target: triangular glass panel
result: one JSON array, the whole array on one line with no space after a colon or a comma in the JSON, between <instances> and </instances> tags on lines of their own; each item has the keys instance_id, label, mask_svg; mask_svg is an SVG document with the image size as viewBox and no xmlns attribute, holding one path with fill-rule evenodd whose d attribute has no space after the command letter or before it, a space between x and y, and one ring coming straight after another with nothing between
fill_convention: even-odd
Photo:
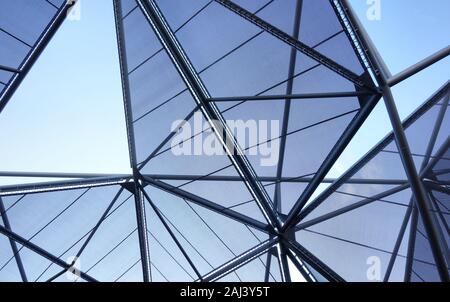
<instances>
[{"instance_id":1,"label":"triangular glass panel","mask_svg":"<svg viewBox=\"0 0 450 302\"><path fill-rule=\"evenodd\" d=\"M254 246L267 239L267 235L251 227L209 210L196 204L155 188L148 186L145 190L159 210L194 264L201 274L204 275ZM172 239L167 236L162 237L167 239L161 239L162 232L158 232L154 235L163 243L168 242ZM176 248L172 242L165 247L175 254ZM181 278L181 274L177 276L170 272L166 272L168 278L171 274L175 281ZM162 228L150 223L149 228L153 227L158 229ZM189 270L188 270L192 276L197 277ZM177 260L183 259L181 255Z\"/></svg>"},{"instance_id":2,"label":"triangular glass panel","mask_svg":"<svg viewBox=\"0 0 450 302\"><path fill-rule=\"evenodd\" d=\"M440 280L439 274L432 254L430 244L425 230L423 224L421 217L419 216L417 226L417 230L415 234L415 238L414 251L412 255L414 259L412 263L411 274L411 281L416 282L439 282Z\"/></svg>"},{"instance_id":3,"label":"triangular glass panel","mask_svg":"<svg viewBox=\"0 0 450 302\"><path fill-rule=\"evenodd\" d=\"M108 218L104 220L93 237L80 258L81 264L84 269L96 279L106 281L122 281L126 274L126 280L142 281L142 270L140 264L136 264L140 259L140 253L136 219L135 198L130 192L124 189L120 196L116 202Z\"/></svg>"},{"instance_id":4,"label":"triangular glass panel","mask_svg":"<svg viewBox=\"0 0 450 302\"><path fill-rule=\"evenodd\" d=\"M99 187L41 193L37 193L15 196L5 197L5 206L12 230L16 233L49 252L65 261L68 257L76 255L89 234L113 200L114 204L103 224L108 224L108 221L117 216L112 215L123 205L130 195L123 192L118 196L120 186L112 186L108 187ZM51 273L56 274L58 269L53 266L46 265L35 270L28 270L26 264L32 265L33 261L24 256L24 265L28 273L29 280L37 280L44 281L51 277ZM92 260L89 255L91 250L91 244L95 246L97 253L101 247L113 241L99 241L98 237L109 238L103 233L102 226L98 230L101 235L96 233L80 258L83 268L87 270ZM111 229L111 236L119 234L117 229L114 233ZM133 222L134 214L128 218Z\"/></svg>"},{"instance_id":5,"label":"triangular glass panel","mask_svg":"<svg viewBox=\"0 0 450 302\"><path fill-rule=\"evenodd\" d=\"M54 18L62 12L64 7L62 0L46 1L42 0L30 2L30 1L19 0L14 2L2 1L0 5L0 66L16 70L20 70L25 62L36 47L42 34L46 31L49 25L53 22ZM15 72L8 72L0 69L0 96L2 96L3 90L12 83L13 77L19 73Z\"/></svg>"}]
</instances>

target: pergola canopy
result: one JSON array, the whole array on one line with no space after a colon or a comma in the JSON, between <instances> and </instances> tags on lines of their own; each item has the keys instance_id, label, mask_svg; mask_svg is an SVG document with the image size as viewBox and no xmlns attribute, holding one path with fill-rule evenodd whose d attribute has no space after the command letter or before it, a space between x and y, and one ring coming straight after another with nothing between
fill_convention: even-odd
<instances>
[{"instance_id":1,"label":"pergola canopy","mask_svg":"<svg viewBox=\"0 0 450 302\"><path fill-rule=\"evenodd\" d=\"M448 281L449 211L449 84L448 82L402 124L389 88L450 54L449 47L399 75L392 77L347 2L342 0L261 0L255 1L113 0L131 170L129 175L0 172L2 176L58 177L72 180L0 187L0 248L0 281L67 281L66 271L73 273L85 281L290 281L300 278L309 281L367 281L367 260L375 257L385 264L381 271L383 281ZM75 1L21 1L0 2L0 113L62 22ZM326 176L374 108L383 97L394 130L365 156L339 178L329 180ZM249 141L233 132L231 121L279 121L279 128ZM172 152L175 140L179 146L193 146L212 137L224 155L198 153L180 156ZM254 150L276 148L278 156L275 165L264 165L267 156ZM182 129L198 122L202 125L186 137ZM322 193L316 194L323 183L329 185Z\"/></svg>"}]
</instances>

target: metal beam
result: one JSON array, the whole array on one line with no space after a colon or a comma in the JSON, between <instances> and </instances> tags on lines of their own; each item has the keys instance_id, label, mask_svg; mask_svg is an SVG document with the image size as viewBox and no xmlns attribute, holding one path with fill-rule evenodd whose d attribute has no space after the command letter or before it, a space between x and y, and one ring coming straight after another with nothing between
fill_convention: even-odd
<instances>
[{"instance_id":1,"label":"metal beam","mask_svg":"<svg viewBox=\"0 0 450 302\"><path fill-rule=\"evenodd\" d=\"M437 169L433 171L433 175L431 175L435 177L440 176L445 174L449 174L450 172L450 168L446 169ZM448 181L439 181L442 182L443 184L450 185L450 182Z\"/></svg>"},{"instance_id":2,"label":"metal beam","mask_svg":"<svg viewBox=\"0 0 450 302\"><path fill-rule=\"evenodd\" d=\"M213 97L207 100L210 102L225 102L248 101L271 101L276 100L283 101L290 100L311 99L342 98L359 97L372 95L377 94L372 91L364 91L342 92L336 92L312 93L294 94L288 91L287 95L270 95L248 96L243 96L221 97ZM288 78L292 81L294 74Z\"/></svg>"},{"instance_id":3,"label":"metal beam","mask_svg":"<svg viewBox=\"0 0 450 302\"><path fill-rule=\"evenodd\" d=\"M435 208L435 210L441 221L441 222L445 229L447 234L450 234L450 228L447 222L447 220L443 212L440 207L440 200L438 204L438 201L433 192L429 192L430 195L432 199L433 204ZM447 251L446 257L447 255L447 261L449 261L450 262L448 258L450 256L450 252L448 252L448 246L444 246L444 250L445 248Z\"/></svg>"},{"instance_id":4,"label":"metal beam","mask_svg":"<svg viewBox=\"0 0 450 302\"><path fill-rule=\"evenodd\" d=\"M9 84L4 91L0 95L0 113L1 113L11 98L26 76L40 56L50 41L65 19L70 9L75 5L76 1L66 1L65 5L62 7L50 22L46 28L42 33L33 47L34 47L29 53L19 68L19 72L13 77Z\"/></svg>"},{"instance_id":5,"label":"metal beam","mask_svg":"<svg viewBox=\"0 0 450 302\"><path fill-rule=\"evenodd\" d=\"M170 227L167 223L164 218L161 214L160 211L152 201L149 196L145 191L145 190L141 188L143 194L147 201L148 202L168 233L179 249L199 279L202 280L202 277L200 273L179 241L176 236L173 232Z\"/></svg>"},{"instance_id":6,"label":"metal beam","mask_svg":"<svg viewBox=\"0 0 450 302\"><path fill-rule=\"evenodd\" d=\"M270 251L268 251L267 254L265 267L265 271L264 282L269 282L270 274L271 264L272 256Z\"/></svg>"},{"instance_id":7,"label":"metal beam","mask_svg":"<svg viewBox=\"0 0 450 302\"><path fill-rule=\"evenodd\" d=\"M142 175L156 180L169 180L192 181L218 181L241 182L243 181L241 177L237 176L215 175L207 175L203 176L199 175L180 175L158 174L144 174ZM292 183L308 183L312 181L314 177L284 177L278 178L274 176L258 176L257 179L261 182L269 182L265 186L279 182ZM401 185L405 183L405 179L368 179L353 178L346 180L345 184L369 184L392 185ZM325 178L321 183L333 183L339 179L333 178Z\"/></svg>"},{"instance_id":8,"label":"metal beam","mask_svg":"<svg viewBox=\"0 0 450 302\"><path fill-rule=\"evenodd\" d=\"M74 262L80 257L87 246L105 219L106 219L114 205L122 193L124 189L125 188L121 187L113 198L111 202L105 210L104 212L92 230L90 231L88 236L74 258Z\"/></svg>"},{"instance_id":9,"label":"metal beam","mask_svg":"<svg viewBox=\"0 0 450 302\"><path fill-rule=\"evenodd\" d=\"M385 197L390 195L395 194L409 188L409 182L400 186L393 188L369 198L367 198L355 203L341 208L332 212L328 213L307 221L301 223L295 227L295 231L298 231L320 223L336 217L357 209L377 201ZM308 213L304 213L304 215L302 212L300 217L302 221Z\"/></svg>"},{"instance_id":10,"label":"metal beam","mask_svg":"<svg viewBox=\"0 0 450 302\"><path fill-rule=\"evenodd\" d=\"M23 282L28 282L27 276L21 258L19 250L17 247L16 242L10 238L9 239L11 247L21 278ZM2 218L4 227L8 230L11 231L11 226L6 212L2 198L0 196L0 215Z\"/></svg>"},{"instance_id":11,"label":"metal beam","mask_svg":"<svg viewBox=\"0 0 450 302\"><path fill-rule=\"evenodd\" d=\"M218 3L257 26L284 42L316 61L357 85L375 91L374 87L366 80L344 67L338 64L332 60L286 33L267 22L240 6L228 0L214 0Z\"/></svg>"},{"instance_id":12,"label":"metal beam","mask_svg":"<svg viewBox=\"0 0 450 302\"><path fill-rule=\"evenodd\" d=\"M141 260L142 267L143 277L144 282L148 282L152 280L151 274L150 253L149 248L149 244L147 230L148 229L147 224L145 210L145 203L144 198L139 186L136 182L134 191L135 202L136 218L138 234Z\"/></svg>"},{"instance_id":13,"label":"metal beam","mask_svg":"<svg viewBox=\"0 0 450 302\"><path fill-rule=\"evenodd\" d=\"M67 178L71 179L82 178L106 178L127 177L131 177L131 174L118 174L96 173L76 173L54 172L27 172L5 171L0 171L0 177L15 177L38 178Z\"/></svg>"},{"instance_id":14,"label":"metal beam","mask_svg":"<svg viewBox=\"0 0 450 302\"><path fill-rule=\"evenodd\" d=\"M431 247L434 258L442 281L450 281L450 278L442 247L439 241L438 230L438 225L430 211L429 201L418 173L411 153L409 145L390 87L388 83L387 70L383 71L384 65L379 63L383 61L381 57L372 63L381 71L377 78L382 90L383 97L387 111L394 133L395 139L406 174L411 185L411 189L415 197L416 205L421 216ZM357 20L347 0L342 0L346 5L349 18L353 20ZM376 57L375 47L369 47L367 51L372 57ZM364 28L359 28L359 33L364 32ZM360 40L365 40L362 35Z\"/></svg>"},{"instance_id":15,"label":"metal beam","mask_svg":"<svg viewBox=\"0 0 450 302\"><path fill-rule=\"evenodd\" d=\"M450 188L446 186L443 186L438 183L426 180L427 181L424 181L426 187L427 187L432 190L440 192L445 194L450 195Z\"/></svg>"},{"instance_id":16,"label":"metal beam","mask_svg":"<svg viewBox=\"0 0 450 302\"><path fill-rule=\"evenodd\" d=\"M53 282L55 280L61 276L68 271L64 269L60 271L56 274L45 281L47 283Z\"/></svg>"},{"instance_id":17,"label":"metal beam","mask_svg":"<svg viewBox=\"0 0 450 302\"><path fill-rule=\"evenodd\" d=\"M438 230L438 226L434 218L435 218L430 212L431 208L422 183L417 172L406 135L391 91L386 82L382 90L387 111L390 118L395 136L395 140L399 151L402 162L416 200L416 204L423 222L431 247L434 258L442 281L450 281L450 277L448 272L443 250L439 241Z\"/></svg>"},{"instance_id":18,"label":"metal beam","mask_svg":"<svg viewBox=\"0 0 450 302\"><path fill-rule=\"evenodd\" d=\"M409 282L411 281L412 269L414 261L415 247L417 231L418 221L418 211L416 206L414 206L413 209L411 216L411 220L409 233L407 253L406 259L404 279L405 282Z\"/></svg>"},{"instance_id":19,"label":"metal beam","mask_svg":"<svg viewBox=\"0 0 450 302\"><path fill-rule=\"evenodd\" d=\"M413 262L413 253L415 242L415 234L417 226L417 211L415 208L413 199L411 198L410 204L405 216L392 254L384 277L384 282L388 282L402 242L408 224L412 215L415 216L411 221L411 229L409 239L410 240L407 258L405 273L406 279L410 280ZM436 143L437 138L444 119L447 108L443 107L448 105L449 100L448 93L446 98L444 101L444 105L441 109L436 120L432 134L429 141L425 155L420 168L421 174L420 176L423 177L424 172L429 161ZM428 185L426 181L424 185Z\"/></svg>"},{"instance_id":20,"label":"metal beam","mask_svg":"<svg viewBox=\"0 0 450 302\"><path fill-rule=\"evenodd\" d=\"M154 187L179 197L187 200L222 215L267 233L272 232L268 225L249 217L217 204L206 199L198 196L166 183L149 178L150 177L143 176L145 182Z\"/></svg>"},{"instance_id":21,"label":"metal beam","mask_svg":"<svg viewBox=\"0 0 450 302\"><path fill-rule=\"evenodd\" d=\"M282 176L284 162L287 137L291 107L291 98L285 96L284 100L285 100L282 124L281 134L281 138L279 150L279 159L277 165L277 182L275 187L274 202L274 209L277 211L282 212L281 195L281 185L279 180ZM293 92L294 78L297 60L297 50L292 46L290 55L288 75L288 79L286 86L286 95L292 95ZM296 0L296 6L294 19L293 32L293 38L298 40L300 31L300 27L303 4L303 0Z\"/></svg>"},{"instance_id":22,"label":"metal beam","mask_svg":"<svg viewBox=\"0 0 450 302\"><path fill-rule=\"evenodd\" d=\"M9 67L2 65L0 65L0 70L1 70L13 73L20 73L20 71L14 68Z\"/></svg>"},{"instance_id":23,"label":"metal beam","mask_svg":"<svg viewBox=\"0 0 450 302\"><path fill-rule=\"evenodd\" d=\"M387 267L386 270L383 282L388 282L399 251L403 240L406 229L410 220L411 215L414 207L413 201L411 201L407 210L404 217L395 245Z\"/></svg>"},{"instance_id":24,"label":"metal beam","mask_svg":"<svg viewBox=\"0 0 450 302\"><path fill-rule=\"evenodd\" d=\"M186 55L156 4L153 0L146 1L138 0L137 1L144 15L156 34L183 80L187 86L191 94L220 141L229 158L239 174L243 179L248 189L270 225L275 229L279 229L280 225L278 214L272 211L272 203L267 193L261 183L256 180L256 174L244 154L230 129L228 127L219 110L214 104L207 101L210 97L209 93Z\"/></svg>"},{"instance_id":25,"label":"metal beam","mask_svg":"<svg viewBox=\"0 0 450 302\"><path fill-rule=\"evenodd\" d=\"M323 202L342 185L347 183L364 184L364 180L358 180L351 178L352 176L394 140L394 134L390 133L379 143L373 148L361 159L343 174L340 178L335 181L323 192L310 203L302 212L297 219L297 223L302 219L303 219ZM447 82L434 94L417 110L409 117L404 121L404 127L407 128L410 126L437 103L441 98L445 96L450 88L450 82ZM430 170L438 160L439 157L446 152L446 148L441 148L432 159L427 168L424 169L421 177L425 177L426 171ZM374 180L367 179L367 184L385 184L400 185L404 184L405 180L392 180L392 183L387 182L383 183L383 179L376 183ZM443 145L450 146L450 138ZM323 182L326 183L325 179Z\"/></svg>"},{"instance_id":26,"label":"metal beam","mask_svg":"<svg viewBox=\"0 0 450 302\"><path fill-rule=\"evenodd\" d=\"M444 256L446 260L447 263L450 263L450 252L448 244L446 238L446 236L450 235L448 225L444 216L434 196L431 191L427 191L427 193L431 201L432 213L431 213L435 218L438 223L439 228L438 229L438 234L440 239L441 247L444 252ZM441 226L445 227L445 231L443 230ZM450 269L450 265L448 265L447 269Z\"/></svg>"},{"instance_id":27,"label":"metal beam","mask_svg":"<svg viewBox=\"0 0 450 302\"><path fill-rule=\"evenodd\" d=\"M285 246L281 242L277 244L277 253L279 264L280 269L280 273L283 282L291 282L291 278L289 266L287 256L287 250Z\"/></svg>"},{"instance_id":28,"label":"metal beam","mask_svg":"<svg viewBox=\"0 0 450 302\"><path fill-rule=\"evenodd\" d=\"M369 68L373 68L365 53L362 49L362 47L359 41L355 35L351 26L346 18L344 13L342 11L342 7L337 4L335 0L328 0L333 9L343 29L342 32L344 32L348 38L352 47L357 55L359 61L361 65L367 72Z\"/></svg>"},{"instance_id":29,"label":"metal beam","mask_svg":"<svg viewBox=\"0 0 450 302\"><path fill-rule=\"evenodd\" d=\"M233 272L239 268L255 259L269 250L273 246L278 243L278 238L274 237L259 244L255 247L239 255L217 268L203 276L203 282L210 282L215 281Z\"/></svg>"},{"instance_id":30,"label":"metal beam","mask_svg":"<svg viewBox=\"0 0 450 302\"><path fill-rule=\"evenodd\" d=\"M307 282L316 282L315 278L311 272L305 267L303 263L301 263L295 253L288 249L287 252L287 254L292 263L293 263L302 276L303 277L304 277Z\"/></svg>"},{"instance_id":31,"label":"metal beam","mask_svg":"<svg viewBox=\"0 0 450 302\"><path fill-rule=\"evenodd\" d=\"M346 281L319 259L316 257L305 248L297 242L293 242L283 238L283 242L295 253L298 258L307 263L330 282L344 282Z\"/></svg>"},{"instance_id":32,"label":"metal beam","mask_svg":"<svg viewBox=\"0 0 450 302\"><path fill-rule=\"evenodd\" d=\"M428 175L433 172L433 169L436 165L442 158L445 153L447 152L450 147L450 135L444 142L438 150L430 160L427 165L423 170L421 174L421 176L426 178L433 175ZM449 172L444 172L447 173Z\"/></svg>"},{"instance_id":33,"label":"metal beam","mask_svg":"<svg viewBox=\"0 0 450 302\"><path fill-rule=\"evenodd\" d=\"M437 141L438 136L441 132L442 125L446 114L450 99L450 95L448 91L444 98L442 105L444 105L440 109L432 132L429 141L425 155L420 168L421 173L420 177L422 178L425 171L427 165L431 157ZM427 184L431 183L431 187L435 184L432 182L423 181L425 188L427 192L427 196L431 202L430 208L433 210L430 214L436 222L437 230L440 241L441 247L444 252L444 256L447 263L447 268L450 263L448 246L444 235L440 225L438 221L441 219L448 232L448 227L442 213L441 212L431 191L432 189ZM450 190L448 190L447 194L450 194Z\"/></svg>"},{"instance_id":34,"label":"metal beam","mask_svg":"<svg viewBox=\"0 0 450 302\"><path fill-rule=\"evenodd\" d=\"M165 139L148 155L146 159L139 163L138 164L138 171L142 170L147 163L156 156L157 156L163 147L178 133L178 129L180 129L188 122L198 109L197 107L196 107L186 116L176 128L176 129L167 135Z\"/></svg>"},{"instance_id":35,"label":"metal beam","mask_svg":"<svg viewBox=\"0 0 450 302\"><path fill-rule=\"evenodd\" d=\"M447 46L439 51L423 60L401 72L391 77L387 80L387 84L392 87L407 79L425 69L445 58L450 55L450 46Z\"/></svg>"},{"instance_id":36,"label":"metal beam","mask_svg":"<svg viewBox=\"0 0 450 302\"><path fill-rule=\"evenodd\" d=\"M96 187L116 185L125 184L131 180L127 177L119 177L115 178L103 177L98 178L78 180L72 180L52 182L34 183L28 184L14 185L0 186L0 196L6 196L23 194L27 194L58 191L92 187Z\"/></svg>"},{"instance_id":37,"label":"metal beam","mask_svg":"<svg viewBox=\"0 0 450 302\"><path fill-rule=\"evenodd\" d=\"M113 4L115 21L117 45L118 49L119 63L121 76L122 90L124 106L125 118L127 130L127 137L130 161L130 165L133 170L137 168L137 161L136 156L134 132L130 90L129 80L128 76L129 74L129 70L126 51L125 38L123 26L121 0L113 0Z\"/></svg>"},{"instance_id":38,"label":"metal beam","mask_svg":"<svg viewBox=\"0 0 450 302\"><path fill-rule=\"evenodd\" d=\"M436 142L442 126L447 110L447 106L449 105L450 97L450 92L449 94L447 90L447 93L443 102L443 105L439 111L439 113L437 117L427 148L425 152L425 155L421 165L420 169L421 175L429 162L436 144Z\"/></svg>"},{"instance_id":39,"label":"metal beam","mask_svg":"<svg viewBox=\"0 0 450 302\"><path fill-rule=\"evenodd\" d=\"M298 223L297 215L298 215L308 202L310 198L314 193L323 180L352 139L374 108L381 97L377 95L370 98L368 102L354 118L333 148L316 173L313 179L298 199L288 215L282 229L284 231Z\"/></svg>"},{"instance_id":40,"label":"metal beam","mask_svg":"<svg viewBox=\"0 0 450 302\"><path fill-rule=\"evenodd\" d=\"M330 0L330 2L333 6L336 9L334 10L339 12L341 18L346 25L347 29L347 33L350 29L352 35L357 41L360 47L360 49L365 55L368 64L371 68L377 77L381 72L386 72L386 77L390 77L391 75L387 66L383 61L378 62L378 64L374 64L380 56L371 39L369 35L367 35L365 31L360 32L360 29L364 27L362 25L359 21L359 19L351 18L354 17L347 12L351 9L348 3L340 0ZM374 50L372 52L368 52L369 48ZM380 64L383 68L381 69L377 68Z\"/></svg>"},{"instance_id":41,"label":"metal beam","mask_svg":"<svg viewBox=\"0 0 450 302\"><path fill-rule=\"evenodd\" d=\"M138 233L143 278L144 282L148 282L152 280L151 273L151 269L149 245L148 239L144 197L143 197L138 183L139 179L137 165L135 141L134 134L133 119L129 81L128 75L129 71L126 52L125 38L123 26L121 0L114 0L113 2L118 50L120 67L125 116L127 129L128 149L129 149L130 165L133 170L134 187L133 187L135 202L136 217Z\"/></svg>"},{"instance_id":42,"label":"metal beam","mask_svg":"<svg viewBox=\"0 0 450 302\"><path fill-rule=\"evenodd\" d=\"M13 240L17 243L22 245L27 248L36 253L66 270L72 269L71 265L63 261L42 248L38 246L24 238L0 225L0 233L8 237ZM87 281L92 282L96 282L98 281L84 272L80 272L80 277Z\"/></svg>"}]
</instances>

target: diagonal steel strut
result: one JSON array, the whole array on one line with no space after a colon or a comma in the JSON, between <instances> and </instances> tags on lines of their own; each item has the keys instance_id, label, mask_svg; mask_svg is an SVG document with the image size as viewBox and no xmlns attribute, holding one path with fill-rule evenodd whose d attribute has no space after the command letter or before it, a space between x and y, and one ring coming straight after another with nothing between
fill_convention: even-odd
<instances>
[{"instance_id":1,"label":"diagonal steel strut","mask_svg":"<svg viewBox=\"0 0 450 302\"><path fill-rule=\"evenodd\" d=\"M14 257L16 261L17 267L21 276L23 282L28 282L26 273L23 264L20 254L20 252L15 241L14 240L10 238L9 240ZM9 220L7 215L6 212L2 198L0 197L0 215L3 221L3 222L4 227L11 232L11 228Z\"/></svg>"},{"instance_id":2,"label":"diagonal steel strut","mask_svg":"<svg viewBox=\"0 0 450 302\"><path fill-rule=\"evenodd\" d=\"M72 266L40 247L26 239L0 225L0 233L4 235L34 252L54 263L66 270L71 270ZM84 272L80 272L80 277L87 281L94 282L98 281Z\"/></svg>"},{"instance_id":3,"label":"diagonal steel strut","mask_svg":"<svg viewBox=\"0 0 450 302\"><path fill-rule=\"evenodd\" d=\"M338 64L332 60L288 34L267 22L233 2L228 0L214 0L218 3L245 19L264 30L268 33L283 41L309 57L335 72L360 87L364 87L374 91L376 91L375 87L370 83L346 68Z\"/></svg>"},{"instance_id":4,"label":"diagonal steel strut","mask_svg":"<svg viewBox=\"0 0 450 302\"><path fill-rule=\"evenodd\" d=\"M156 4L153 0L146 1L138 0L137 1L144 15L156 34L183 80L187 86L191 94L220 141L229 158L241 177L269 224L277 231L280 227L280 222L277 213L272 210L272 203L267 193L261 183L257 181L257 176L227 125L215 104L208 102L210 95L199 77Z\"/></svg>"},{"instance_id":5,"label":"diagonal steel strut","mask_svg":"<svg viewBox=\"0 0 450 302\"><path fill-rule=\"evenodd\" d=\"M163 191L167 192L171 194L187 200L222 215L235 220L244 224L252 227L266 233L270 232L271 228L267 225L259 221L238 212L232 210L189 192L188 192L164 182L155 180L150 178L146 176L143 176L144 181L150 185Z\"/></svg>"}]
</instances>

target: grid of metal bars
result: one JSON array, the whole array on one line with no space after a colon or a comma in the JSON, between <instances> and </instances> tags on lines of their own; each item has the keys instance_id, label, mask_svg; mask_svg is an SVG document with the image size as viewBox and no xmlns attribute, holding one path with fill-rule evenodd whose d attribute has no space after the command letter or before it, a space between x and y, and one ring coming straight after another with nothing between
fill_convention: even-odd
<instances>
[{"instance_id":1,"label":"grid of metal bars","mask_svg":"<svg viewBox=\"0 0 450 302\"><path fill-rule=\"evenodd\" d=\"M78 178L82 180L0 187L1 233L9 239L12 255L0 271L14 259L23 281L31 281L21 257L21 249L26 248L51 262L34 280L54 281L67 272L74 272L87 281L98 281L89 272L131 237L136 235L140 254L115 280L140 266L143 282L151 281L156 273L166 280L170 280L152 260L149 238L155 239L169 257L194 281L217 281L234 274L241 282L240 269L254 262L261 264L265 271L263 280L292 281L290 263L309 281L325 280L336 282L346 281L347 272L337 269L327 256L319 256L317 247L303 240L303 236L320 236L358 246L364 244L326 234L314 227L377 203L395 204L388 200L400 192L409 191L409 203L400 205L406 208L394 247L389 252L368 244L364 247L391 255L383 279L388 282L400 257L406 259L404 281L423 280L434 275L441 281L449 281L448 223L449 167L448 151L450 146L446 116L449 99L449 82L445 85L408 119L401 123L391 91L392 87L448 55L450 48L445 49L396 76L391 75L346 0L322 1L332 12L343 29L313 45L302 40L301 29L306 0L295 0L293 32L289 33L266 20L263 14L275 1L270 1L253 11L228 0L207 1L174 30L156 0L113 0L132 174L128 175L99 175L3 172L2 176L29 176ZM197 135L209 130L215 134L227 154L227 165L208 174L152 173L146 169L154 159L168 153L167 144L178 132L170 132L155 149L142 157L137 142L137 122L184 93L193 101L186 120L199 111L210 127ZM30 238L19 235L8 218L8 212L27 197L48 192L80 192L77 198L53 218L49 225L85 195L103 188L115 188L112 197L95 225L59 256L31 241L48 224ZM254 40L265 35L287 47L290 53L284 93L276 94L271 92L279 83L255 95L239 96L217 96L209 91L209 81L202 73ZM261 176L229 128L225 117L228 112L246 103L276 100L283 103L283 123L280 135L280 159L274 176ZM256 33L199 71L198 66L190 60L189 45L183 45L179 33L212 7L221 7L253 26ZM316 170L309 174L295 177L286 176L283 171L288 139L293 134L350 114L351 118ZM233 256L219 265L211 263L160 208L151 190L157 190L183 201ZM163 53L185 87L172 97L146 112L136 112L133 73ZM381 98L385 103L394 132L389 135L339 179L326 179L327 174ZM86 271L76 269L76 261L90 244L102 224L128 200L134 200L135 222L127 235ZM294 103L306 100L356 98L360 107L293 131L289 126ZM73 3L69 1L63 3L29 56L18 70L0 65L1 70L16 74L0 98L1 111L58 28ZM200 213L200 209L206 209L245 227L259 242L238 253L234 251ZM322 67L352 83L354 91L316 92L296 93L294 87L298 76L306 75ZM214 182L242 184L251 200L227 205L208 199L188 186L199 182L205 186ZM153 53L137 64L129 65L129 34L124 21L137 14L147 26L147 31L138 32L140 36L151 35L155 45L146 45ZM396 154L406 178L375 178L355 176L382 154ZM344 66L322 52L321 46L343 33L361 67ZM420 138L427 145L425 153L417 154L410 146L412 134L408 133L421 118L434 108L439 108L429 137ZM291 207L282 210L282 186L288 184L306 184ZM159 236L149 226L149 210L178 250L177 256L158 240ZM386 188L371 195L346 191L345 186L381 186ZM354 197L359 200L340 207L330 206L337 194ZM71 262L62 261L61 257L75 246L78 250ZM299 60L306 58L315 62L306 69L298 71ZM311 200L319 184L331 184L326 190ZM424 260L420 254L423 248L431 250L432 257ZM403 241L408 243L407 255L399 255ZM255 205L250 212L240 210L249 203ZM207 263L208 271L200 267L197 258ZM60 267L54 273L46 274L53 264ZM235 173L227 175L217 173L231 168ZM279 270L279 278L272 268L275 262ZM267 190L273 186L273 199ZM261 216L250 215L259 210ZM421 162L418 168L416 163L418 156ZM224 109L223 104L234 104ZM420 268L425 262L427 269Z\"/></svg>"}]
</instances>

